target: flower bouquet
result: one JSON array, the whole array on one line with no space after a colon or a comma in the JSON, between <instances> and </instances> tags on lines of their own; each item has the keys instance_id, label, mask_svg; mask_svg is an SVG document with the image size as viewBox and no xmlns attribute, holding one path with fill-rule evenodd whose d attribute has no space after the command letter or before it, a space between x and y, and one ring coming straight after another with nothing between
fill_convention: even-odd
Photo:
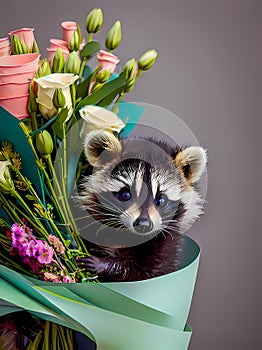
<instances>
[{"instance_id":1,"label":"flower bouquet","mask_svg":"<svg viewBox=\"0 0 262 350\"><path fill-rule=\"evenodd\" d=\"M83 38L79 24L67 21L61 24L63 32L63 39L51 39L47 58L41 60L33 29L25 28L10 32L8 37L0 39L0 227L0 349L77 349L74 331L80 332L94 341L100 350L133 349L155 349L162 348L187 350L192 329L186 324L195 283L200 251L198 246L191 238L183 237L183 248L176 271L139 279L106 279L96 265L99 259L93 257L94 244L88 244L90 227L101 219L97 217L97 203L89 202L83 216L92 217L93 221L81 230L78 223L79 218L74 211L74 203L82 200L81 187L86 176L99 160L102 148L108 151L110 146L117 147L121 135L131 135L143 113L143 107L122 101L124 95L132 90L142 74L153 66L157 56L155 49L145 52L137 61L132 57L116 75L115 70L120 61L113 52L121 42L121 23L117 20L108 33L105 42L105 49L101 49L100 43L92 39L102 26L103 18L101 9L97 8L89 13L86 20L87 39ZM179 152L176 163L183 170L189 166L193 169L190 180L204 169L204 153L201 159L196 157L196 148L187 150L187 164L184 164L183 151ZM122 202L130 199L131 193L122 191L115 196ZM145 232L145 220L137 225L136 230ZM163 205L164 195L158 198L157 206ZM106 226L109 230L111 225L109 220ZM102 242L109 247L112 242ZM93 178L98 179L95 172Z\"/></svg>"}]
</instances>

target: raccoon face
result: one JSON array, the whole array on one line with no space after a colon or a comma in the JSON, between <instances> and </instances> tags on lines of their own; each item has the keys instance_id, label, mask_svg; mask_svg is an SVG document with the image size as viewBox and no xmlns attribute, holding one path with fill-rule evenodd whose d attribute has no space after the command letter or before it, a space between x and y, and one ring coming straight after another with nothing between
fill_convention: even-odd
<instances>
[{"instance_id":1,"label":"raccoon face","mask_svg":"<svg viewBox=\"0 0 262 350\"><path fill-rule=\"evenodd\" d=\"M206 152L200 147L189 147L183 150L177 149L168 153L159 146L156 141L140 140L118 140L113 134L102 130L89 133L85 141L85 152L88 160L94 168L92 175L86 177L82 184L83 191L80 196L82 204L95 219L106 225L131 232L138 235L153 236L160 232L168 234L172 231L185 231L188 225L201 214L201 199L192 185L200 178L205 168L206 162Z\"/></svg>"}]
</instances>

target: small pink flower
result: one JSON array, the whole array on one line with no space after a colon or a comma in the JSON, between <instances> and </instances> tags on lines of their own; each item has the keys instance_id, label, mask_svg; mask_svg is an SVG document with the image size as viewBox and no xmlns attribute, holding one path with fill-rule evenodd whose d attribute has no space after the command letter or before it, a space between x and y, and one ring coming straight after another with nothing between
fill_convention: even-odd
<instances>
[{"instance_id":1,"label":"small pink flower","mask_svg":"<svg viewBox=\"0 0 262 350\"><path fill-rule=\"evenodd\" d=\"M21 29L15 30L10 32L9 34L12 38L13 35L16 35L20 42L24 42L25 44L28 48L30 53L33 51L34 39L34 28L23 28Z\"/></svg>"},{"instance_id":2,"label":"small pink flower","mask_svg":"<svg viewBox=\"0 0 262 350\"><path fill-rule=\"evenodd\" d=\"M48 245L47 242L39 240L38 240L34 247L33 252L33 256L42 264L49 264L52 262L54 253L53 248Z\"/></svg>"},{"instance_id":3,"label":"small pink flower","mask_svg":"<svg viewBox=\"0 0 262 350\"><path fill-rule=\"evenodd\" d=\"M70 40L72 37L74 33L77 29L77 23L72 21L65 21L61 23L61 24L63 31L63 40L67 42L69 46L70 43Z\"/></svg>"},{"instance_id":4,"label":"small pink flower","mask_svg":"<svg viewBox=\"0 0 262 350\"><path fill-rule=\"evenodd\" d=\"M45 272L44 275L44 279L45 281L49 281L58 283L62 281L59 280L59 276L48 272Z\"/></svg>"},{"instance_id":5,"label":"small pink flower","mask_svg":"<svg viewBox=\"0 0 262 350\"><path fill-rule=\"evenodd\" d=\"M73 281L71 277L69 276L64 276L62 281L64 282L62 283L72 283Z\"/></svg>"},{"instance_id":6,"label":"small pink flower","mask_svg":"<svg viewBox=\"0 0 262 350\"><path fill-rule=\"evenodd\" d=\"M49 235L49 239L50 243L54 246L55 250L58 254L64 254L65 252L65 248L63 244L62 243L59 238L58 238L54 235L50 234L52 235Z\"/></svg>"},{"instance_id":7,"label":"small pink flower","mask_svg":"<svg viewBox=\"0 0 262 350\"><path fill-rule=\"evenodd\" d=\"M101 67L101 71L100 72L104 70L109 70L111 74L115 71L116 67L116 66L120 61L120 59L115 55L109 52L102 50L100 50L98 56L97 54L98 62L98 66L96 67Z\"/></svg>"}]
</instances>

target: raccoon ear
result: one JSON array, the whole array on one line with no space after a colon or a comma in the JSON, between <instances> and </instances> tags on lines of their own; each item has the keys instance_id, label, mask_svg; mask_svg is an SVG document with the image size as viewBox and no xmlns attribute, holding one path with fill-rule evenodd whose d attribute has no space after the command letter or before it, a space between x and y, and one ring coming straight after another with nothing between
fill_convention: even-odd
<instances>
[{"instance_id":1,"label":"raccoon ear","mask_svg":"<svg viewBox=\"0 0 262 350\"><path fill-rule=\"evenodd\" d=\"M198 146L190 146L181 151L176 155L175 159L175 163L177 167L183 174L187 180L190 184L194 183L198 181L202 175L206 167L207 160L207 156L206 152L202 147Z\"/></svg>"},{"instance_id":2,"label":"raccoon ear","mask_svg":"<svg viewBox=\"0 0 262 350\"><path fill-rule=\"evenodd\" d=\"M91 165L96 167L101 165L100 158L101 153L105 150L109 152L120 152L122 147L120 142L116 136L111 132L104 130L95 130L88 133L85 138L84 143L84 150L88 161Z\"/></svg>"}]
</instances>

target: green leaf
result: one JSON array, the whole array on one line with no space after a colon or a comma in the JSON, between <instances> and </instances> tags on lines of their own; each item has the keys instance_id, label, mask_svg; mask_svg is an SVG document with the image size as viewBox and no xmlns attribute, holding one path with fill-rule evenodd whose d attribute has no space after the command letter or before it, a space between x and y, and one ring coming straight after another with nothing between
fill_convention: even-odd
<instances>
[{"instance_id":1,"label":"green leaf","mask_svg":"<svg viewBox=\"0 0 262 350\"><path fill-rule=\"evenodd\" d=\"M100 50L100 46L99 42L95 41L90 41L92 42L87 43L82 50L80 54L82 56L80 57L85 57L89 58L90 57Z\"/></svg>"},{"instance_id":2,"label":"green leaf","mask_svg":"<svg viewBox=\"0 0 262 350\"><path fill-rule=\"evenodd\" d=\"M77 86L77 90L76 99L81 98L81 99L87 96L88 92L88 88L90 83L90 81L93 75L93 73L89 67L89 72L87 72L87 76L86 79Z\"/></svg>"},{"instance_id":3,"label":"green leaf","mask_svg":"<svg viewBox=\"0 0 262 350\"><path fill-rule=\"evenodd\" d=\"M125 74L125 72L122 72L118 77L111 81L103 85L100 89L95 91L85 98L78 104L76 108L76 112L78 112L80 108L84 107L86 105L98 105L108 96L115 93L116 94L126 85Z\"/></svg>"},{"instance_id":4,"label":"green leaf","mask_svg":"<svg viewBox=\"0 0 262 350\"><path fill-rule=\"evenodd\" d=\"M55 134L61 139L63 138L63 133L62 124L64 123L68 116L68 108L63 108L59 113L56 120L52 125L52 129Z\"/></svg>"}]
</instances>

